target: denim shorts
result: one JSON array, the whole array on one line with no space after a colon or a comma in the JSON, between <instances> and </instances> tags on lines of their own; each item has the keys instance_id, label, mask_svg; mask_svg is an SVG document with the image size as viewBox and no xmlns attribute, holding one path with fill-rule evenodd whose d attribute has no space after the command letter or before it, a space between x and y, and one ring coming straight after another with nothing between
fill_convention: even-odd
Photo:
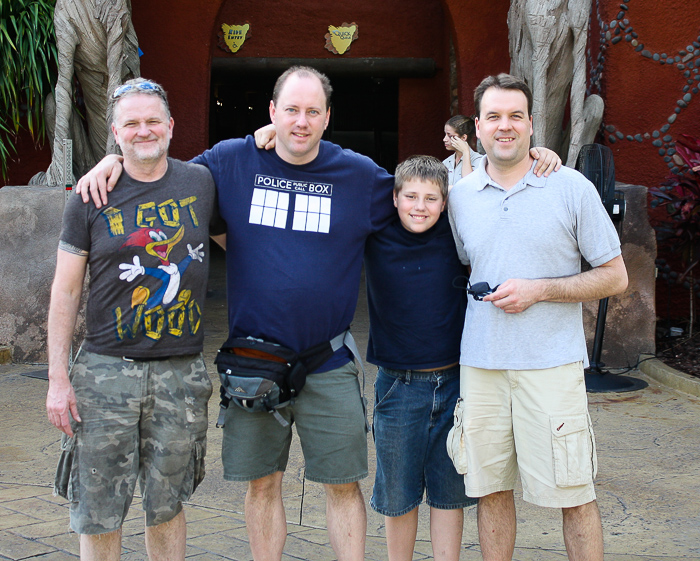
<instances>
[{"instance_id":1,"label":"denim shorts","mask_svg":"<svg viewBox=\"0 0 700 561\"><path fill-rule=\"evenodd\" d=\"M477 500L466 497L463 477L457 473L447 453L446 443L448 433L453 425L453 413L459 394L459 366L443 370L426 372L387 369L380 366L375 384L375 402L373 427L377 464L375 483L370 504L374 510L386 516L400 516L413 510L421 503L425 493L425 502L431 507L441 509L458 509L475 504Z\"/></svg>"}]
</instances>

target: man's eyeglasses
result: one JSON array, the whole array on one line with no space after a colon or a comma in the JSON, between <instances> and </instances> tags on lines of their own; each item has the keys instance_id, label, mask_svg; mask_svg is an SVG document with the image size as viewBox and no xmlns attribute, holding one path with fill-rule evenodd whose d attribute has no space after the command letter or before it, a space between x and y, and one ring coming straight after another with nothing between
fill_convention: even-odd
<instances>
[{"instance_id":1,"label":"man's eyeglasses","mask_svg":"<svg viewBox=\"0 0 700 561\"><path fill-rule=\"evenodd\" d=\"M154 93L163 96L165 92L160 85L150 81L139 82L139 83L123 85L115 89L112 95L112 99L117 99L130 91L134 91L148 93Z\"/></svg>"}]
</instances>

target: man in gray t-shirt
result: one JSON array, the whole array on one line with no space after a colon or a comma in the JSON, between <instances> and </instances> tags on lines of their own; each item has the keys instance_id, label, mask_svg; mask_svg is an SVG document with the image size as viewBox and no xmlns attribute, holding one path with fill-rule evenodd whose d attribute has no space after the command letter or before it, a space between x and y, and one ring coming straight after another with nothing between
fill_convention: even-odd
<instances>
[{"instance_id":1,"label":"man in gray t-shirt","mask_svg":"<svg viewBox=\"0 0 700 561\"><path fill-rule=\"evenodd\" d=\"M70 501L71 528L80 535L81 559L118 559L121 551L121 527L129 509L137 480L142 487L148 558L185 560L185 520L182 506L203 478L206 447L207 407L212 388L202 357L203 333L201 322L208 272L210 222L215 212L216 190L208 169L166 157L173 128L165 92L157 83L138 78L118 87L111 96L114 104L112 131L124 155L124 174L109 207L95 209L74 195L66 203L48 319L49 383L46 409L51 423L64 433L54 489ZM90 278L86 317L87 335L69 374L69 352L88 265Z\"/></svg>"},{"instance_id":2,"label":"man in gray t-shirt","mask_svg":"<svg viewBox=\"0 0 700 561\"><path fill-rule=\"evenodd\" d=\"M519 471L525 500L538 505L562 509L565 542L570 559L603 560L602 529L593 486L597 462L582 370L587 361L580 303L621 293L627 286L627 277L616 232L592 184L576 171L565 168L542 179L532 173L533 161L528 152L532 127L532 93L523 81L505 74L486 78L475 90L476 130L487 155L473 174L458 182L450 194L449 213L461 260L471 267L470 284L487 283L496 290L469 300L461 346L461 422L457 427L466 444L459 465L466 465L465 484L467 495L479 497L478 526L483 558L508 561L513 555L516 523L513 491ZM581 257L593 267L581 273Z\"/></svg>"}]
</instances>

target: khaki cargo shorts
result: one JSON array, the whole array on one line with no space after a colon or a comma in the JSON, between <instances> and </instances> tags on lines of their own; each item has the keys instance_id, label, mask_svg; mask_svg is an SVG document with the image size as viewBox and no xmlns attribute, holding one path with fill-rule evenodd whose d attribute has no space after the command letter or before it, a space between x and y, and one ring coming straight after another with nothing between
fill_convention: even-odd
<instances>
[{"instance_id":1,"label":"khaki cargo shorts","mask_svg":"<svg viewBox=\"0 0 700 561\"><path fill-rule=\"evenodd\" d=\"M120 528L129 510L137 479L140 483L147 526L154 526L169 521L177 515L203 478L206 449L207 407L212 388L201 354L150 361L143 361L100 355L80 350L70 374L82 423L72 422L74 435L71 439L63 434L61 455L57 469L54 493L70 500L71 529L80 534L98 534L110 532Z\"/></svg>"},{"instance_id":2,"label":"khaki cargo shorts","mask_svg":"<svg viewBox=\"0 0 700 561\"><path fill-rule=\"evenodd\" d=\"M519 472L525 501L541 506L557 508L575 507L595 500L594 479L597 468L595 441L590 419L582 364L578 362L552 368L539 370L486 370L462 365L460 369L460 391L464 406L460 427L466 448L465 485L467 495L477 497L514 489Z\"/></svg>"}]
</instances>

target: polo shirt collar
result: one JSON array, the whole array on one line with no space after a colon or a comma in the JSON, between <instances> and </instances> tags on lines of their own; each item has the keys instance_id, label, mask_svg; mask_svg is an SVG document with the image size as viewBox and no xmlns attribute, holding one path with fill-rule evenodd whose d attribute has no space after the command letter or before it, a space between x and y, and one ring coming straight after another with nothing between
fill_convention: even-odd
<instances>
[{"instance_id":1,"label":"polo shirt collar","mask_svg":"<svg viewBox=\"0 0 700 561\"><path fill-rule=\"evenodd\" d=\"M533 170L537 161L535 160L527 173L518 183L508 190L509 194L522 190L527 186L541 188L545 186L547 178L543 176L537 177ZM506 190L490 177L486 170L486 166L488 157L484 157L479 161L479 166L474 172L478 173L479 183L478 191L485 189L488 185L505 191Z\"/></svg>"}]
</instances>

